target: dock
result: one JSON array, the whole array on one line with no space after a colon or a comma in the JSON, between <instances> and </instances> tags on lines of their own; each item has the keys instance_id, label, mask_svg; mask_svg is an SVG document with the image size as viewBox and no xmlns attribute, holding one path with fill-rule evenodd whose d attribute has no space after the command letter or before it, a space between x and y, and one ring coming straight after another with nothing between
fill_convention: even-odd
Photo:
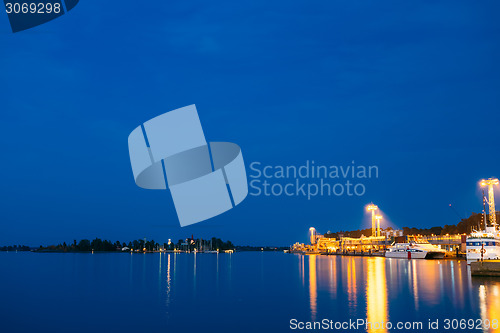
<instances>
[{"instance_id":1,"label":"dock","mask_svg":"<svg viewBox=\"0 0 500 333\"><path fill-rule=\"evenodd\" d=\"M482 261L472 262L471 265L471 275L474 276L495 276L500 277L500 260L489 260L487 261Z\"/></svg>"}]
</instances>

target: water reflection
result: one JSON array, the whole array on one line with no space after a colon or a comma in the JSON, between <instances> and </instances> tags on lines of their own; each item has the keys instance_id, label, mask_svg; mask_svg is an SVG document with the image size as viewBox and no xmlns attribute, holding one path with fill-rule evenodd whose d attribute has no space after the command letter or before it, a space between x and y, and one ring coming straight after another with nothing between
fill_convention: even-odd
<instances>
[{"instance_id":1,"label":"water reflection","mask_svg":"<svg viewBox=\"0 0 500 333\"><path fill-rule=\"evenodd\" d=\"M489 331L487 327L494 324L497 329L500 329L500 288L498 284L491 285L484 283L479 285L478 291L479 295L479 302L481 318L485 324L488 323L488 325L484 327L483 332L488 332Z\"/></svg>"},{"instance_id":2,"label":"water reflection","mask_svg":"<svg viewBox=\"0 0 500 333\"><path fill-rule=\"evenodd\" d=\"M416 264L417 264L416 260L410 260L412 261L408 261L409 266L409 270L411 273L411 279L409 279L409 283L410 281L412 286L413 291L415 308L418 312L418 303L419 297L418 284L417 273Z\"/></svg>"},{"instance_id":3,"label":"water reflection","mask_svg":"<svg viewBox=\"0 0 500 333\"><path fill-rule=\"evenodd\" d=\"M252 313L269 314L269 310L259 310L265 297L274 298L273 309L279 308L284 317L300 314L305 315L312 321L320 321L324 318L341 321L352 319L364 319L374 325L368 325L366 332L388 332L393 330L379 324L412 321L423 322L425 332L427 321L439 319L442 326L444 319L500 319L500 279L485 279L471 278L466 262L453 260L414 260L339 256L305 255L296 256L296 261L288 257L258 253L241 255L161 254L159 261L147 256L134 256L135 260L145 260L160 270L162 303L167 307L167 315L172 321L180 304L210 304L215 301L220 306L227 306L229 296L233 302L236 289L239 295L235 306L242 306L248 301L253 302ZM245 289L249 280L256 287L250 292ZM282 294L287 294L286 300L279 299ZM484 332L493 332L496 330L484 328ZM134 262L135 267L141 268L142 264ZM141 269L135 276L141 277ZM153 284L159 278L155 274ZM176 274L176 259L179 266Z\"/></svg>"},{"instance_id":4,"label":"water reflection","mask_svg":"<svg viewBox=\"0 0 500 333\"><path fill-rule=\"evenodd\" d=\"M315 255L310 255L309 258L309 291L310 301L311 317L313 321L316 319L317 309L317 285L316 272L317 274L316 264L317 256Z\"/></svg>"},{"instance_id":5,"label":"water reflection","mask_svg":"<svg viewBox=\"0 0 500 333\"><path fill-rule=\"evenodd\" d=\"M166 303L167 307L169 306L171 299L171 292L172 288L171 281L171 254L168 254L167 257L167 271L166 276L167 274L166 285Z\"/></svg>"},{"instance_id":6,"label":"water reflection","mask_svg":"<svg viewBox=\"0 0 500 333\"><path fill-rule=\"evenodd\" d=\"M332 299L337 297L337 266L335 261L333 260L331 260L330 269L330 288L329 288Z\"/></svg>"},{"instance_id":7,"label":"water reflection","mask_svg":"<svg viewBox=\"0 0 500 333\"><path fill-rule=\"evenodd\" d=\"M366 300L367 308L366 313L367 321L372 324L368 326L368 332L387 332L383 323L386 323L388 319L388 309L386 277L385 267L386 263L385 258L368 258L366 262L366 276L367 280L366 287Z\"/></svg>"},{"instance_id":8,"label":"water reflection","mask_svg":"<svg viewBox=\"0 0 500 333\"><path fill-rule=\"evenodd\" d=\"M196 296L196 272L197 254L198 253L194 252L193 257L193 265L194 263L193 272L193 292Z\"/></svg>"},{"instance_id":9,"label":"water reflection","mask_svg":"<svg viewBox=\"0 0 500 333\"><path fill-rule=\"evenodd\" d=\"M443 326L444 319L491 320L500 318L500 278L472 278L466 263L454 260L405 260L359 257L323 256L304 256L275 253L249 253L232 254L196 254L196 295L194 291L193 278L195 273L194 256L188 253L174 254L161 254L57 254L45 255L32 253L20 254L0 254L1 266L8 274L0 274L0 286L3 299L1 328L10 323L13 329L2 329L7 332L21 331L36 332L41 326L55 332L68 331L67 323L78 321L83 313L88 319L80 322L77 332L91 332L97 327L114 327L113 331L139 331L144 329L161 332L207 331L232 332L237 328L246 332L291 332L287 324L291 318L306 321L328 319L341 322L360 318L375 322L421 321L425 324L422 330L387 329L391 332L430 332L425 325L429 319L440 321L440 328L431 332L482 332L475 329L445 330ZM26 312L26 304L39 305L32 320L18 321ZM260 279L259 264L264 268L264 280ZM158 288L158 270L161 276L161 284ZM66 318L61 326L53 326L61 322L60 318ZM415 307L415 298L418 298L418 312ZM344 331L360 332L364 330L353 329ZM349 307L350 299L357 307ZM500 330L484 329L485 333ZM301 283L305 273L305 285ZM305 259L305 272L302 264Z\"/></svg>"},{"instance_id":10,"label":"water reflection","mask_svg":"<svg viewBox=\"0 0 500 333\"><path fill-rule=\"evenodd\" d=\"M305 256L300 256L299 259L299 272L301 277L302 285L305 286Z\"/></svg>"},{"instance_id":11,"label":"water reflection","mask_svg":"<svg viewBox=\"0 0 500 333\"><path fill-rule=\"evenodd\" d=\"M171 254L166 254L160 253L159 256L159 288L160 293L166 293L165 302L167 309L171 302L172 292L172 265L173 261L171 257L175 255ZM164 269L165 262L166 260L166 266Z\"/></svg>"},{"instance_id":12,"label":"water reflection","mask_svg":"<svg viewBox=\"0 0 500 333\"><path fill-rule=\"evenodd\" d=\"M356 273L355 258L349 257L347 260L347 284L348 302L348 306L352 313L355 313L357 305L357 286Z\"/></svg>"},{"instance_id":13,"label":"water reflection","mask_svg":"<svg viewBox=\"0 0 500 333\"><path fill-rule=\"evenodd\" d=\"M448 260L414 260L339 256L301 255L298 259L298 284L304 283L304 273L308 291L308 301L312 321L327 318L338 320L345 318L364 318L371 323L396 323L400 321L419 321L423 323L424 331L429 320L439 319L441 325L445 319L480 319L487 320L500 319L500 279L480 280L476 278L471 278L469 269L464 261ZM387 326L367 326L367 332L388 332ZM308 269L304 270L304 260L309 261ZM330 297L322 297L323 292L329 293ZM494 332L493 327L483 332ZM361 295L359 291L363 288L365 292Z\"/></svg>"},{"instance_id":14,"label":"water reflection","mask_svg":"<svg viewBox=\"0 0 500 333\"><path fill-rule=\"evenodd\" d=\"M457 305L463 308L465 304L464 303L465 294L464 296L465 288L461 286L466 284L464 280L464 272L462 272L463 269L466 270L466 266L462 265L459 261L456 265L457 271L455 275L457 276L458 284L462 287L454 289L457 291Z\"/></svg>"}]
</instances>

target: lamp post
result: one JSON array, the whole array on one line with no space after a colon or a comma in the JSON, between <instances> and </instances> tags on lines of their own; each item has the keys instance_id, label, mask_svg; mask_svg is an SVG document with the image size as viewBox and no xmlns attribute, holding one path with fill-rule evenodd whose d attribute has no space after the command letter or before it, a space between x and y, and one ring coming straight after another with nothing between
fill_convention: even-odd
<instances>
[{"instance_id":1,"label":"lamp post","mask_svg":"<svg viewBox=\"0 0 500 333\"><path fill-rule=\"evenodd\" d=\"M495 178L490 178L486 180L484 179L480 181L480 185L483 187L488 186L488 195L489 215L489 220L492 227L496 229L496 215L494 199L494 185L499 185L499 180Z\"/></svg>"},{"instance_id":2,"label":"lamp post","mask_svg":"<svg viewBox=\"0 0 500 333\"><path fill-rule=\"evenodd\" d=\"M380 215L376 215L375 218L377 222L377 237L380 237L381 236L380 229L380 221L382 218L382 216Z\"/></svg>"},{"instance_id":3,"label":"lamp post","mask_svg":"<svg viewBox=\"0 0 500 333\"><path fill-rule=\"evenodd\" d=\"M376 236L376 232L375 221L376 221L375 216L375 211L378 210L378 206L371 203L366 207L367 211L371 211L372 227L372 236Z\"/></svg>"},{"instance_id":4,"label":"lamp post","mask_svg":"<svg viewBox=\"0 0 500 333\"><path fill-rule=\"evenodd\" d=\"M315 245L316 243L316 229L314 227L310 227L309 230L309 236L311 245Z\"/></svg>"}]
</instances>

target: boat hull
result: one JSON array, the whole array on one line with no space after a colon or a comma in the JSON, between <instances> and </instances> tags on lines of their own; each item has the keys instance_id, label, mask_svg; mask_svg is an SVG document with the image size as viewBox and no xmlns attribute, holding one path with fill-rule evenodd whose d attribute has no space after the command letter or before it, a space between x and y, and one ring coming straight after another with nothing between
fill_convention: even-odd
<instances>
[{"instance_id":1,"label":"boat hull","mask_svg":"<svg viewBox=\"0 0 500 333\"><path fill-rule=\"evenodd\" d=\"M441 259L445 257L445 251L427 243L399 243L394 245L385 253L385 257L390 258L413 259Z\"/></svg>"},{"instance_id":2,"label":"boat hull","mask_svg":"<svg viewBox=\"0 0 500 333\"><path fill-rule=\"evenodd\" d=\"M445 257L445 253L439 252L427 252L425 259L443 259Z\"/></svg>"},{"instance_id":3,"label":"boat hull","mask_svg":"<svg viewBox=\"0 0 500 333\"><path fill-rule=\"evenodd\" d=\"M498 233L488 232L485 231L481 232L476 232L467 237L466 244L466 248L467 254L466 256L468 264L475 261L488 260L495 260L500 259L500 237Z\"/></svg>"},{"instance_id":4,"label":"boat hull","mask_svg":"<svg viewBox=\"0 0 500 333\"><path fill-rule=\"evenodd\" d=\"M393 258L408 259L408 252L406 251L402 252L386 252L385 257L388 258ZM425 259L426 253L424 252L411 252L411 259Z\"/></svg>"},{"instance_id":5,"label":"boat hull","mask_svg":"<svg viewBox=\"0 0 500 333\"><path fill-rule=\"evenodd\" d=\"M411 252L411 259L442 259L445 257L445 253L439 252ZM406 252L386 252L385 257L388 258L395 258L408 259L408 252L404 251Z\"/></svg>"},{"instance_id":6,"label":"boat hull","mask_svg":"<svg viewBox=\"0 0 500 333\"><path fill-rule=\"evenodd\" d=\"M473 247L468 247L467 250L467 254L466 258L468 263L475 262L475 261L494 260L500 259L500 249L499 249L495 247L486 247L484 248L485 252L481 258L481 248Z\"/></svg>"}]
</instances>

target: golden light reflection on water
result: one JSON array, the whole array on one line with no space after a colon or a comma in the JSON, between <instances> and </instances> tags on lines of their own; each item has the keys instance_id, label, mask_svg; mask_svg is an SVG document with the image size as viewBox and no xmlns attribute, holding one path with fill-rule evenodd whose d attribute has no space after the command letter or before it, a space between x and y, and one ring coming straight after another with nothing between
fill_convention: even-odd
<instances>
[{"instance_id":1,"label":"golden light reflection on water","mask_svg":"<svg viewBox=\"0 0 500 333\"><path fill-rule=\"evenodd\" d=\"M193 265L194 263L193 272L193 291L195 295L196 293L196 281L197 283L196 273L197 255L196 251L195 253L194 251L193 258Z\"/></svg>"},{"instance_id":2,"label":"golden light reflection on water","mask_svg":"<svg viewBox=\"0 0 500 333\"><path fill-rule=\"evenodd\" d=\"M439 267L441 266L439 261L421 261L413 260L413 270L417 272L418 285L416 290L421 292L423 300L424 298L427 303L438 304L440 295L439 290L440 283L438 282L440 277L439 271Z\"/></svg>"},{"instance_id":3,"label":"golden light reflection on water","mask_svg":"<svg viewBox=\"0 0 500 333\"><path fill-rule=\"evenodd\" d=\"M166 291L167 295L166 299L166 303L167 307L170 303L171 295L171 256L169 253L167 256L167 278Z\"/></svg>"},{"instance_id":4,"label":"golden light reflection on water","mask_svg":"<svg viewBox=\"0 0 500 333\"><path fill-rule=\"evenodd\" d=\"M347 277L348 297L348 301L350 309L354 312L356 310L357 302L357 288L355 258L350 257L348 260L347 265Z\"/></svg>"},{"instance_id":5,"label":"golden light reflection on water","mask_svg":"<svg viewBox=\"0 0 500 333\"><path fill-rule=\"evenodd\" d=\"M330 292L332 297L335 298L336 298L337 294L337 275L336 262L335 260L331 260L330 271Z\"/></svg>"},{"instance_id":6,"label":"golden light reflection on water","mask_svg":"<svg viewBox=\"0 0 500 333\"><path fill-rule=\"evenodd\" d=\"M317 256L315 255L309 255L309 289L310 303L311 315L313 322L316 318L317 310L317 287L316 264Z\"/></svg>"},{"instance_id":7,"label":"golden light reflection on water","mask_svg":"<svg viewBox=\"0 0 500 333\"><path fill-rule=\"evenodd\" d=\"M304 259L305 261L305 256L303 255L302 254L299 258L299 270L301 278L302 284L304 287L305 285L305 270L304 265L305 267Z\"/></svg>"},{"instance_id":8,"label":"golden light reflection on water","mask_svg":"<svg viewBox=\"0 0 500 333\"><path fill-rule=\"evenodd\" d=\"M366 309L366 322L378 324L372 326L368 325L367 332L389 332L386 327L377 325L389 321L393 324L399 321L416 320L415 315L419 313L426 318L443 320L445 314L436 309L451 309L464 318L468 316L489 320L500 319L500 283L496 280L480 280L471 276L464 261L440 260L408 260L379 258L375 257L370 258L307 255L299 256L298 265L299 278L308 290L311 321L321 320L323 312L329 309L342 309L338 314L326 312L333 319L341 318L345 315L355 318L363 318ZM330 299L322 298L320 292L330 293ZM495 332L500 330L485 329L484 332ZM357 291L364 291L364 299ZM304 261L308 261L308 266L304 267ZM405 306L404 312L399 306ZM394 316L389 314L391 308ZM366 308L361 306L366 304Z\"/></svg>"},{"instance_id":9,"label":"golden light reflection on water","mask_svg":"<svg viewBox=\"0 0 500 333\"><path fill-rule=\"evenodd\" d=\"M496 331L500 331L500 288L498 284L492 285L481 284L479 287L479 296L480 314L484 324L487 319L490 324L496 319L496 324L497 330L485 328L482 330L485 332Z\"/></svg>"},{"instance_id":10,"label":"golden light reflection on water","mask_svg":"<svg viewBox=\"0 0 500 333\"><path fill-rule=\"evenodd\" d=\"M419 295L418 286L417 271L416 264L416 260L413 260L412 259L410 268L412 275L411 279L412 283L413 290L414 296L415 309L418 311L419 306L418 305Z\"/></svg>"},{"instance_id":11,"label":"golden light reflection on water","mask_svg":"<svg viewBox=\"0 0 500 333\"><path fill-rule=\"evenodd\" d=\"M452 275L453 274L457 276L458 284L460 286L464 285L466 283L463 281L463 277L462 266L459 261L456 265L457 269L456 271L452 271ZM455 289L457 292L457 303L462 309L464 306L464 299L465 297L464 293L465 289L461 287Z\"/></svg>"},{"instance_id":12,"label":"golden light reflection on water","mask_svg":"<svg viewBox=\"0 0 500 333\"><path fill-rule=\"evenodd\" d=\"M368 326L368 332L388 332L381 323L387 323L388 317L388 304L387 295L386 272L385 270L386 264L385 258L368 258L366 264L366 276L367 280L366 287L367 321L372 324Z\"/></svg>"}]
</instances>

